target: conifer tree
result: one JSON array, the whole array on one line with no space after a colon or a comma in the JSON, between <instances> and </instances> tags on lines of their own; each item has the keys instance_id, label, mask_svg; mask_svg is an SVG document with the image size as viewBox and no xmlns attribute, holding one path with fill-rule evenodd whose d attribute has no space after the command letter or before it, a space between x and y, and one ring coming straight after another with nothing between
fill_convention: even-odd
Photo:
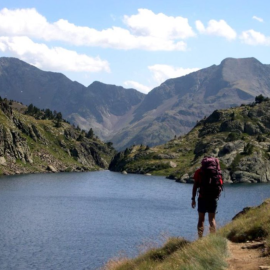
<instances>
[{"instance_id":1,"label":"conifer tree","mask_svg":"<svg viewBox=\"0 0 270 270\"><path fill-rule=\"evenodd\" d=\"M57 120L56 118L56 122L55 127L59 128L59 127L63 126L61 124L62 121L58 118Z\"/></svg>"},{"instance_id":2,"label":"conifer tree","mask_svg":"<svg viewBox=\"0 0 270 270\"><path fill-rule=\"evenodd\" d=\"M87 134L87 138L92 139L93 139L94 135L94 132L92 128L91 127Z\"/></svg>"},{"instance_id":3,"label":"conifer tree","mask_svg":"<svg viewBox=\"0 0 270 270\"><path fill-rule=\"evenodd\" d=\"M26 110L26 113L30 114L34 112L34 107L32 103L28 106L27 112Z\"/></svg>"},{"instance_id":4,"label":"conifer tree","mask_svg":"<svg viewBox=\"0 0 270 270\"><path fill-rule=\"evenodd\" d=\"M62 115L61 112L58 112L56 115L56 119L59 119L61 122L63 118L62 119Z\"/></svg>"}]
</instances>

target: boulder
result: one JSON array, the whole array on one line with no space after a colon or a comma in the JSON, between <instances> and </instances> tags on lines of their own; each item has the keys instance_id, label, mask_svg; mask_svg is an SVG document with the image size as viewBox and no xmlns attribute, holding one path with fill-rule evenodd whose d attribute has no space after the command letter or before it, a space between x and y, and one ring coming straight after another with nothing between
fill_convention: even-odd
<instances>
[{"instance_id":1,"label":"boulder","mask_svg":"<svg viewBox=\"0 0 270 270\"><path fill-rule=\"evenodd\" d=\"M185 183L189 180L190 176L186 173L187 174L182 175L180 179L180 182Z\"/></svg>"},{"instance_id":2,"label":"boulder","mask_svg":"<svg viewBox=\"0 0 270 270\"><path fill-rule=\"evenodd\" d=\"M0 165L4 166L8 165L6 163L6 161L5 157L1 156L0 159Z\"/></svg>"},{"instance_id":3,"label":"boulder","mask_svg":"<svg viewBox=\"0 0 270 270\"><path fill-rule=\"evenodd\" d=\"M260 133L262 133L259 127L256 125L250 122L249 122L245 123L245 125L244 132L250 135L262 134Z\"/></svg>"},{"instance_id":4,"label":"boulder","mask_svg":"<svg viewBox=\"0 0 270 270\"><path fill-rule=\"evenodd\" d=\"M244 132L245 127L243 122L242 122L239 120L229 120L224 122L223 122L220 127L220 132L235 132L237 131Z\"/></svg>"},{"instance_id":5,"label":"boulder","mask_svg":"<svg viewBox=\"0 0 270 270\"><path fill-rule=\"evenodd\" d=\"M223 120L226 116L224 112L225 111L220 110L216 110L204 121L207 123L213 123L218 122Z\"/></svg>"},{"instance_id":6,"label":"boulder","mask_svg":"<svg viewBox=\"0 0 270 270\"><path fill-rule=\"evenodd\" d=\"M175 162L171 161L170 160L169 165L171 168L176 168L177 166L177 164Z\"/></svg>"},{"instance_id":7,"label":"boulder","mask_svg":"<svg viewBox=\"0 0 270 270\"><path fill-rule=\"evenodd\" d=\"M46 171L57 172L56 168L51 165L48 165L47 169L48 170Z\"/></svg>"}]
</instances>

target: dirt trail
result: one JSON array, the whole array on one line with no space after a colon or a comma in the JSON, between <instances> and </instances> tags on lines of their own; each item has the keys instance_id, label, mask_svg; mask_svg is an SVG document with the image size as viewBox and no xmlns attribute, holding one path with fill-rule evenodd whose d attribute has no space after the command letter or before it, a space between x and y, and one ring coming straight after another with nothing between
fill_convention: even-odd
<instances>
[{"instance_id":1,"label":"dirt trail","mask_svg":"<svg viewBox=\"0 0 270 270\"><path fill-rule=\"evenodd\" d=\"M228 242L229 256L231 256L227 259L228 265L229 265L228 270L260 270L268 269L270 270L270 258L268 257L264 257L262 256L264 248L264 242L242 243L233 243L229 241Z\"/></svg>"}]
</instances>

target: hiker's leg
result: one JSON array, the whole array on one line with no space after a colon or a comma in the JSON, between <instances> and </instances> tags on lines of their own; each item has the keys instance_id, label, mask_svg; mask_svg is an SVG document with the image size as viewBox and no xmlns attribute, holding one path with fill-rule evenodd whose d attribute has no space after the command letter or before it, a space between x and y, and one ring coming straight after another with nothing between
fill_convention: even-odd
<instances>
[{"instance_id":1,"label":"hiker's leg","mask_svg":"<svg viewBox=\"0 0 270 270\"><path fill-rule=\"evenodd\" d=\"M203 235L204 227L205 213L199 212L198 211L199 217L198 224L197 226L198 232L198 236L200 239Z\"/></svg>"},{"instance_id":2,"label":"hiker's leg","mask_svg":"<svg viewBox=\"0 0 270 270\"><path fill-rule=\"evenodd\" d=\"M208 213L209 222L210 226L209 231L210 229L210 233L215 233L216 231L216 226L215 217L215 213Z\"/></svg>"}]
</instances>

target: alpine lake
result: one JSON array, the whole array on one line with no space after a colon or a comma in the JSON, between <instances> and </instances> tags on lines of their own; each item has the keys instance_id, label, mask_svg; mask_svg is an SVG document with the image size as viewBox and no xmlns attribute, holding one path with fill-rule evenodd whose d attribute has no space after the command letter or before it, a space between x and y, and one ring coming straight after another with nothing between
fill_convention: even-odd
<instances>
[{"instance_id":1,"label":"alpine lake","mask_svg":"<svg viewBox=\"0 0 270 270\"><path fill-rule=\"evenodd\" d=\"M162 177L113 173L109 171L97 171L99 172L46 174L38 174L0 177L0 270L86 270L99 269L110 259L119 256L134 257L149 247L162 244L168 236L181 236L191 240L196 239L197 210L191 208L191 198L192 184L180 184ZM257 205L270 196L270 184L234 184L226 185L219 200L217 219L217 225L222 226L231 220L233 216L245 207Z\"/></svg>"}]
</instances>

